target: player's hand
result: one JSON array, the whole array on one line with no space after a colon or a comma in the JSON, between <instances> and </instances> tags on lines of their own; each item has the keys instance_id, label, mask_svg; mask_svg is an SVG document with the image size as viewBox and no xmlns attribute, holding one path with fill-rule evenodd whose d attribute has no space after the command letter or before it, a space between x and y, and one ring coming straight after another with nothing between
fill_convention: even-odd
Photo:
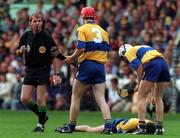
<instances>
[{"instance_id":1,"label":"player's hand","mask_svg":"<svg viewBox=\"0 0 180 138\"><path fill-rule=\"evenodd\" d=\"M20 47L20 51L22 54L26 52L27 51L27 47L23 45L23 46Z\"/></svg>"},{"instance_id":2,"label":"player's hand","mask_svg":"<svg viewBox=\"0 0 180 138\"><path fill-rule=\"evenodd\" d=\"M59 75L54 75L53 78L53 84L56 86L60 84L61 83L61 79Z\"/></svg>"},{"instance_id":3,"label":"player's hand","mask_svg":"<svg viewBox=\"0 0 180 138\"><path fill-rule=\"evenodd\" d=\"M72 57L70 56L66 56L66 59L63 61L67 64L71 64L73 61L72 62Z\"/></svg>"}]
</instances>

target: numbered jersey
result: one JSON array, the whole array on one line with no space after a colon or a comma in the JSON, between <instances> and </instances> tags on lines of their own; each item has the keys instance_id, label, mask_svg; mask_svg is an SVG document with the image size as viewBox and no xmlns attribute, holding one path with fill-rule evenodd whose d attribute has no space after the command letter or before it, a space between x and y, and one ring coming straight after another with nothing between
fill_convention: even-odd
<instances>
[{"instance_id":1,"label":"numbered jersey","mask_svg":"<svg viewBox=\"0 0 180 138\"><path fill-rule=\"evenodd\" d=\"M85 60L94 60L100 63L105 63L107 60L107 51L110 51L111 49L109 45L109 42L108 33L102 29L99 25L91 23L87 24L85 24L77 29L78 35L78 44L77 48L85 48L85 52L79 57L78 62L81 63Z\"/></svg>"}]
</instances>

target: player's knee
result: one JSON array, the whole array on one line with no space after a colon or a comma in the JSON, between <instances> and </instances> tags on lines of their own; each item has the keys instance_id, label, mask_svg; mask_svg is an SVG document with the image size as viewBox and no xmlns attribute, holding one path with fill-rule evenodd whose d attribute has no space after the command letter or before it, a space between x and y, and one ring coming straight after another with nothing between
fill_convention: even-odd
<instances>
[{"instance_id":1,"label":"player's knee","mask_svg":"<svg viewBox=\"0 0 180 138\"><path fill-rule=\"evenodd\" d=\"M24 105L28 104L30 99L27 97L23 96L22 95L20 99L21 101Z\"/></svg>"},{"instance_id":2,"label":"player's knee","mask_svg":"<svg viewBox=\"0 0 180 138\"><path fill-rule=\"evenodd\" d=\"M160 103L158 102L162 102L162 98L160 97L155 97L154 100L155 104Z\"/></svg>"},{"instance_id":3,"label":"player's knee","mask_svg":"<svg viewBox=\"0 0 180 138\"><path fill-rule=\"evenodd\" d=\"M37 100L37 104L40 105L44 104L44 103L43 99L38 97Z\"/></svg>"}]
</instances>

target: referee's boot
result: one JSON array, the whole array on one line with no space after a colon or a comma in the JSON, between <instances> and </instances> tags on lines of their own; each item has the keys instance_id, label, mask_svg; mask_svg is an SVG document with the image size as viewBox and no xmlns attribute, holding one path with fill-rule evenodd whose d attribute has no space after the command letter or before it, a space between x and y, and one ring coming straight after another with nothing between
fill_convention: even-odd
<instances>
[{"instance_id":1,"label":"referee's boot","mask_svg":"<svg viewBox=\"0 0 180 138\"><path fill-rule=\"evenodd\" d=\"M43 133L44 133L44 129L43 125L42 125L38 123L37 126L37 128L36 126L32 132Z\"/></svg>"},{"instance_id":2,"label":"referee's boot","mask_svg":"<svg viewBox=\"0 0 180 138\"><path fill-rule=\"evenodd\" d=\"M64 133L73 133L74 129L72 129L70 128L70 124L65 124L61 127L59 127L55 129L55 132Z\"/></svg>"}]
</instances>

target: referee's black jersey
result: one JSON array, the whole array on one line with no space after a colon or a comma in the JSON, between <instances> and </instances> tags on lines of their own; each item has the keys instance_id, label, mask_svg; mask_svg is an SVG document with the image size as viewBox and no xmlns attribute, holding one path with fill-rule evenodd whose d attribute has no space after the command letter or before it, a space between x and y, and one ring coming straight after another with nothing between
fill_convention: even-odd
<instances>
[{"instance_id":1,"label":"referee's black jersey","mask_svg":"<svg viewBox=\"0 0 180 138\"><path fill-rule=\"evenodd\" d=\"M42 30L42 31L36 34L35 35L32 31L28 31L21 37L20 42L18 48L18 50L21 46L25 45L27 48L27 52L25 52L25 66L30 67L41 67L46 65L50 65L52 62L53 57L50 54L50 50L53 46L57 46L52 38L46 31Z\"/></svg>"}]
</instances>

